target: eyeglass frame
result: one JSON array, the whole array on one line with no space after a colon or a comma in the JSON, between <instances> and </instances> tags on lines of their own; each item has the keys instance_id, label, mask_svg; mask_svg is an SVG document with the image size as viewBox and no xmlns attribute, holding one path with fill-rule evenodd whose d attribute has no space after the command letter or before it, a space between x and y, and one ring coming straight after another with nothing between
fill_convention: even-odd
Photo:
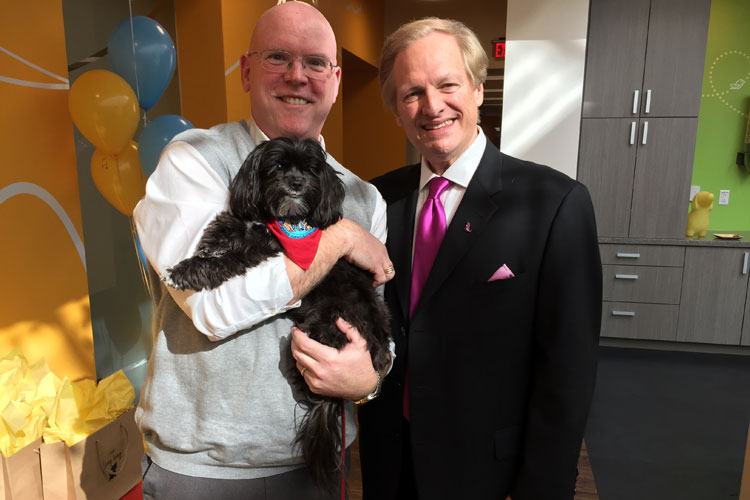
<instances>
[{"instance_id":1,"label":"eyeglass frame","mask_svg":"<svg viewBox=\"0 0 750 500\"><path fill-rule=\"evenodd\" d=\"M322 80L330 77L338 66L326 57L317 55L311 55L295 56L285 50L277 49L266 49L261 51L246 52L247 56L257 55L262 68L268 72L281 74L287 72L292 66L295 61L299 60L302 66L303 72L309 79ZM289 62L285 65L283 64L275 65L269 62L263 55L265 53L276 53L288 56ZM326 68L319 72L315 70L304 61L308 58L314 58L323 61L327 64Z\"/></svg>"}]
</instances>

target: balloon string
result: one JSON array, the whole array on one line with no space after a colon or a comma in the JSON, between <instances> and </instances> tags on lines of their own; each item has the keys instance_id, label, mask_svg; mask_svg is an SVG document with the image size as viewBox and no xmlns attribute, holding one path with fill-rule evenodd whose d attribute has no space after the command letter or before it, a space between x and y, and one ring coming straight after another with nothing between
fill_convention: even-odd
<instances>
[{"instance_id":1,"label":"balloon string","mask_svg":"<svg viewBox=\"0 0 750 500\"><path fill-rule=\"evenodd\" d=\"M148 277L148 272L143 262L142 262L140 253L138 248L137 239L137 233L133 216L128 217L130 224L131 233L138 264L138 266L144 285L149 297L153 298L153 296L150 284Z\"/></svg>"},{"instance_id":2,"label":"balloon string","mask_svg":"<svg viewBox=\"0 0 750 500\"><path fill-rule=\"evenodd\" d=\"M136 88L136 92L139 103L140 101L140 97L138 79L137 62L135 46L134 30L133 23L132 4L132 0L129 0L130 25L131 35L131 41L133 52L134 65Z\"/></svg>"}]
</instances>

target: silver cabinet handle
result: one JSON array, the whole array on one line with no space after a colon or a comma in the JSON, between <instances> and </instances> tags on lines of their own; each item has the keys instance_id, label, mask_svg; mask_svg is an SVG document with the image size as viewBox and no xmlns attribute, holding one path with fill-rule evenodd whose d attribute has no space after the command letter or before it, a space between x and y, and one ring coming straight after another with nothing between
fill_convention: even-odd
<instances>
[{"instance_id":1,"label":"silver cabinet handle","mask_svg":"<svg viewBox=\"0 0 750 500\"><path fill-rule=\"evenodd\" d=\"M616 253L616 258L638 258L640 257L640 253L621 253L620 252Z\"/></svg>"},{"instance_id":2,"label":"silver cabinet handle","mask_svg":"<svg viewBox=\"0 0 750 500\"><path fill-rule=\"evenodd\" d=\"M643 133L642 144L645 145L647 144L648 126L648 121L644 122Z\"/></svg>"},{"instance_id":3,"label":"silver cabinet handle","mask_svg":"<svg viewBox=\"0 0 750 500\"><path fill-rule=\"evenodd\" d=\"M647 113L647 115L650 111L651 95L651 89L648 89L647 92L646 96L645 113Z\"/></svg>"},{"instance_id":4,"label":"silver cabinet handle","mask_svg":"<svg viewBox=\"0 0 750 500\"><path fill-rule=\"evenodd\" d=\"M638 275L622 274L615 274L615 278L618 279L638 280Z\"/></svg>"},{"instance_id":5,"label":"silver cabinet handle","mask_svg":"<svg viewBox=\"0 0 750 500\"><path fill-rule=\"evenodd\" d=\"M634 120L633 122L631 122L630 140L629 144L631 145L635 145L636 129L636 123Z\"/></svg>"},{"instance_id":6,"label":"silver cabinet handle","mask_svg":"<svg viewBox=\"0 0 750 500\"><path fill-rule=\"evenodd\" d=\"M636 114L638 113L639 95L639 90L635 90L634 92L633 107L632 113Z\"/></svg>"},{"instance_id":7,"label":"silver cabinet handle","mask_svg":"<svg viewBox=\"0 0 750 500\"><path fill-rule=\"evenodd\" d=\"M746 252L744 253L743 274L746 275L750 272L750 252Z\"/></svg>"},{"instance_id":8,"label":"silver cabinet handle","mask_svg":"<svg viewBox=\"0 0 750 500\"><path fill-rule=\"evenodd\" d=\"M631 311L619 311L613 310L612 312L612 316L626 316L633 317L635 316L635 312Z\"/></svg>"}]
</instances>

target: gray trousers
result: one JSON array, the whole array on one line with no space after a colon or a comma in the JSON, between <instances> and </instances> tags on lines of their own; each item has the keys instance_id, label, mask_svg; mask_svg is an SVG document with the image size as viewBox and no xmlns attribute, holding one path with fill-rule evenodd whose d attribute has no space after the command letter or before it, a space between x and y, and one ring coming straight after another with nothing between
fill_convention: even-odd
<instances>
[{"instance_id":1,"label":"gray trousers","mask_svg":"<svg viewBox=\"0 0 750 500\"><path fill-rule=\"evenodd\" d=\"M186 476L161 468L146 455L142 461L143 485L143 500L341 500L340 485L331 496L322 494L313 483L308 469L304 467L285 473L263 478L242 480L217 479ZM350 454L347 448L345 466L347 477L350 465Z\"/></svg>"}]
</instances>

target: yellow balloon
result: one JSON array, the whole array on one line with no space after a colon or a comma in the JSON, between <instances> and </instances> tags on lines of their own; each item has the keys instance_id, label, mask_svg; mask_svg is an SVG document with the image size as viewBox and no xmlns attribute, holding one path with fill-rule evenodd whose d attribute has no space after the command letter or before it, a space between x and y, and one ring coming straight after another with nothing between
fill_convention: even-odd
<instances>
[{"instance_id":1,"label":"yellow balloon","mask_svg":"<svg viewBox=\"0 0 750 500\"><path fill-rule=\"evenodd\" d=\"M146 178L139 161L137 145L136 141L130 141L127 147L118 154L109 154L99 149L94 152L91 161L91 174L97 188L107 201L124 215L132 216L135 206L145 193Z\"/></svg>"},{"instance_id":2,"label":"yellow balloon","mask_svg":"<svg viewBox=\"0 0 750 500\"><path fill-rule=\"evenodd\" d=\"M139 120L139 107L136 95L128 83L115 73L104 70L91 70L79 76L70 88L68 99L69 110L74 123L87 140L106 153L118 153L128 146L138 126Z\"/></svg>"}]
</instances>

